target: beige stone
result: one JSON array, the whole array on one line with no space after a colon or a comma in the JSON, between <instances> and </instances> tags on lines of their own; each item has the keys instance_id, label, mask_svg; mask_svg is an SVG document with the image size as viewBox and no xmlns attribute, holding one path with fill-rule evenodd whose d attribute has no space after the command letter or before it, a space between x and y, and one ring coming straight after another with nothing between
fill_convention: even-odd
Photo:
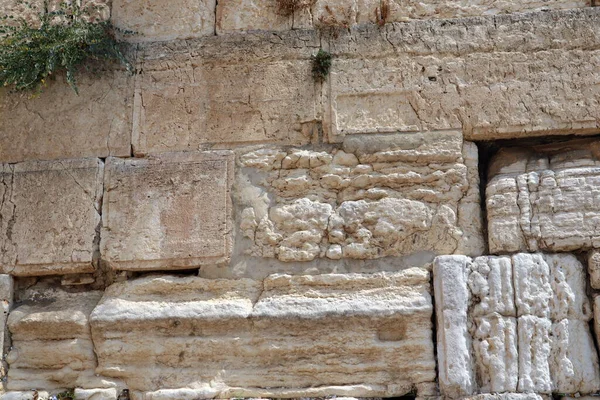
<instances>
[{"instance_id":1,"label":"beige stone","mask_svg":"<svg viewBox=\"0 0 600 400\"><path fill-rule=\"evenodd\" d=\"M123 159L111 158L107 159L106 192L103 204L101 246L102 259L115 269L138 270L169 269L185 269L207 264L221 264L228 261L231 251L231 207L230 190L233 172L233 153L227 151L168 153L145 159Z\"/></svg>"},{"instance_id":2,"label":"beige stone","mask_svg":"<svg viewBox=\"0 0 600 400\"><path fill-rule=\"evenodd\" d=\"M94 377L96 362L93 345L91 339L88 318L90 313L102 296L102 292L90 292L69 294L65 292L57 291L45 298L16 307L9 315L8 326L12 336L12 347L7 357L9 365L8 390L27 390L33 388L58 389L76 386L83 387L101 387L102 379Z\"/></svg>"},{"instance_id":3,"label":"beige stone","mask_svg":"<svg viewBox=\"0 0 600 400\"><path fill-rule=\"evenodd\" d=\"M100 222L100 203L102 196L104 163L98 159L79 159L75 160L27 162L4 166L0 175L3 195L0 210L1 219L0 246L3 250L0 261L2 272L22 276L64 274L93 271L97 246L97 228Z\"/></svg>"},{"instance_id":4,"label":"beige stone","mask_svg":"<svg viewBox=\"0 0 600 400\"><path fill-rule=\"evenodd\" d=\"M22 19L32 26L38 26L40 22L40 17L43 12L43 0L32 0L25 3L17 0L0 0L0 7L2 14L11 18L7 21L2 22L15 23L18 19ZM110 2L105 0L83 0L79 3L84 14L84 18L89 18L93 21L105 21L109 19L110 15ZM53 11L58 10L62 1L58 0L48 0L48 7L49 11Z\"/></svg>"},{"instance_id":5,"label":"beige stone","mask_svg":"<svg viewBox=\"0 0 600 400\"><path fill-rule=\"evenodd\" d=\"M0 88L0 162L12 163L28 160L64 159L86 157L127 156L131 153L131 125L133 98L133 77L123 70L103 70L97 65L90 65L91 71L82 70L76 75L79 95L74 92L65 81L64 73L57 75L55 81L50 79L40 95L33 97L31 93L11 93L9 88Z\"/></svg>"},{"instance_id":6,"label":"beige stone","mask_svg":"<svg viewBox=\"0 0 600 400\"><path fill-rule=\"evenodd\" d=\"M590 285L593 289L600 289L600 251L595 250L588 252L588 269Z\"/></svg>"},{"instance_id":7,"label":"beige stone","mask_svg":"<svg viewBox=\"0 0 600 400\"><path fill-rule=\"evenodd\" d=\"M584 250L600 246L600 239L595 222L600 214L599 205L594 200L598 178L597 168L600 163L594 149L598 144L596 140L571 142L549 147L538 147L525 154L522 149L507 149L499 153L493 162L486 192L486 203L488 215L489 248L492 253L541 250L558 251Z\"/></svg>"},{"instance_id":8,"label":"beige stone","mask_svg":"<svg viewBox=\"0 0 600 400\"><path fill-rule=\"evenodd\" d=\"M213 38L190 42L189 47L172 49L149 45L143 49L140 66L144 72L140 75L136 98L133 144L135 153L140 154L179 150L195 150L213 144L219 147L260 142L270 142L290 144L306 144L313 138L319 98L317 88L311 75L310 50L304 42L293 38L277 45L272 45L263 37L246 39L245 35L236 39L217 41ZM316 42L316 37L310 36L304 40ZM284 45L289 45L291 49L279 49ZM300 43L296 51L295 40Z\"/></svg>"},{"instance_id":9,"label":"beige stone","mask_svg":"<svg viewBox=\"0 0 600 400\"><path fill-rule=\"evenodd\" d=\"M293 29L293 15L288 15L278 6L278 2L274 0L255 0L251 1L233 0L222 0L217 3L216 20L216 31L218 35L234 32L245 32L257 30L276 30L276 31Z\"/></svg>"},{"instance_id":10,"label":"beige stone","mask_svg":"<svg viewBox=\"0 0 600 400\"><path fill-rule=\"evenodd\" d=\"M208 280L200 278L150 277L117 284L109 287L102 301L92 314L92 331L99 362L98 372L106 376L122 378L131 390L156 391L150 398L239 397L283 397L340 395L361 396L390 396L408 393L416 383L435 381L431 323L432 304L429 294L429 274L425 269L413 268L400 272L392 273L301 276L273 275L263 282L248 280ZM167 388L195 388L192 394L169 392Z\"/></svg>"},{"instance_id":11,"label":"beige stone","mask_svg":"<svg viewBox=\"0 0 600 400\"><path fill-rule=\"evenodd\" d=\"M297 149L280 150L269 148L240 153L241 166L253 168L246 179L255 185L239 186L240 205L244 207L240 227L244 235L253 242L247 253L255 256L272 257L284 262L307 261L325 257L333 259L372 259L390 256L408 255L421 251L432 251L438 254L450 253L483 254L478 192L477 155L473 143L463 144L460 132L447 131L404 134L348 137L341 149L330 153ZM273 195L264 201L242 194L251 187L267 191ZM263 179L256 179L255 173L262 174Z\"/></svg>"},{"instance_id":12,"label":"beige stone","mask_svg":"<svg viewBox=\"0 0 600 400\"><path fill-rule=\"evenodd\" d=\"M158 0L151 0L142 2L129 0L113 0L111 22L122 31L129 31L133 33L120 33L122 38L130 42L159 41L190 38L214 34L216 0L195 1L181 0L165 2Z\"/></svg>"}]
</instances>

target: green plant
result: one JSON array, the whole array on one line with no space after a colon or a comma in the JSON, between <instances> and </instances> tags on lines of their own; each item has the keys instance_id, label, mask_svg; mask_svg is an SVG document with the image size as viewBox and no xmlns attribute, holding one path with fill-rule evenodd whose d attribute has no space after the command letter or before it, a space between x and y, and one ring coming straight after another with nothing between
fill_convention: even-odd
<instances>
[{"instance_id":1,"label":"green plant","mask_svg":"<svg viewBox=\"0 0 600 400\"><path fill-rule=\"evenodd\" d=\"M74 389L70 389L56 395L56 399L59 400L74 400L75 398L75 396Z\"/></svg>"},{"instance_id":2,"label":"green plant","mask_svg":"<svg viewBox=\"0 0 600 400\"><path fill-rule=\"evenodd\" d=\"M318 53L312 57L313 65L312 71L315 78L321 81L325 80L328 75L330 71L332 62L332 57L330 53L321 49L319 49Z\"/></svg>"},{"instance_id":3,"label":"green plant","mask_svg":"<svg viewBox=\"0 0 600 400\"><path fill-rule=\"evenodd\" d=\"M119 49L113 35L113 30L109 22L96 20L90 17L92 11L88 8L81 8L76 0L71 3L62 3L57 10L49 11L48 0L44 0L43 8L36 23L29 22L22 18L15 20L10 16L3 16L3 23L0 27L0 86L14 85L16 90L36 90L45 85L48 78L60 72L65 72L67 81L74 91L78 93L75 75L78 68L88 60L118 60L132 73L133 68Z\"/></svg>"}]
</instances>

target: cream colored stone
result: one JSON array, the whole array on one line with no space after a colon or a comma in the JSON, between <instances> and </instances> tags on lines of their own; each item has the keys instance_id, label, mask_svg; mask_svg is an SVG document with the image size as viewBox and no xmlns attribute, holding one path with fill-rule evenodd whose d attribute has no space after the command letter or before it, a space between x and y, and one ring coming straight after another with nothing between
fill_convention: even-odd
<instances>
[{"instance_id":1,"label":"cream colored stone","mask_svg":"<svg viewBox=\"0 0 600 400\"><path fill-rule=\"evenodd\" d=\"M213 38L190 42L188 47L177 48L148 45L140 52L140 67L145 71L138 77L133 142L135 154L142 154L179 150L195 150L213 144L227 148L231 144L270 142L299 145L308 143L315 135L319 98L317 88L312 77L310 55L312 51L304 42L316 42L317 38L310 36L301 40L293 38L274 45L263 37L237 35L230 39Z\"/></svg>"},{"instance_id":2,"label":"cream colored stone","mask_svg":"<svg viewBox=\"0 0 600 400\"><path fill-rule=\"evenodd\" d=\"M222 0L217 3L216 20L216 31L218 35L234 32L246 32L258 30L274 30L278 31L292 29L293 23L293 16L288 14L279 7L277 1L271 0L254 0L250 1L232 0Z\"/></svg>"},{"instance_id":3,"label":"cream colored stone","mask_svg":"<svg viewBox=\"0 0 600 400\"><path fill-rule=\"evenodd\" d=\"M12 336L12 347L7 357L9 365L8 390L26 390L31 388L58 389L76 386L83 387L101 387L102 380L94 376L96 361L88 320L89 315L100 299L102 292L70 293L55 291L50 297L16 307L9 315L8 326Z\"/></svg>"},{"instance_id":4,"label":"cream colored stone","mask_svg":"<svg viewBox=\"0 0 600 400\"><path fill-rule=\"evenodd\" d=\"M75 388L74 392L75 396L75 400L118 400L118 395L116 388L100 389L85 389Z\"/></svg>"},{"instance_id":5,"label":"cream colored stone","mask_svg":"<svg viewBox=\"0 0 600 400\"><path fill-rule=\"evenodd\" d=\"M151 0L142 2L129 0L113 0L111 21L115 26L123 31L131 31L131 34L120 34L123 39L134 42L153 41L159 41L190 38L214 34L216 0L193 1L181 0L165 2L158 0Z\"/></svg>"},{"instance_id":6,"label":"cream colored stone","mask_svg":"<svg viewBox=\"0 0 600 400\"><path fill-rule=\"evenodd\" d=\"M43 12L43 0L32 0L25 3L17 0L0 0L0 7L2 14L7 16L11 19L2 22L5 23L13 24L22 19L32 26L39 26L41 16ZM89 18L93 21L105 21L109 19L110 15L110 2L105 0L83 0L79 3L83 12L84 18ZM48 0L48 11L54 11L58 10L62 2L59 0Z\"/></svg>"},{"instance_id":7,"label":"cream colored stone","mask_svg":"<svg viewBox=\"0 0 600 400\"><path fill-rule=\"evenodd\" d=\"M101 251L103 259L115 269L138 270L169 269L185 269L207 264L221 264L228 261L231 251L231 201L229 193L233 174L233 153L226 151L209 152L166 153L145 159L125 159L109 158L107 162L106 183L106 193L103 203L103 223L101 239Z\"/></svg>"},{"instance_id":8,"label":"cream colored stone","mask_svg":"<svg viewBox=\"0 0 600 400\"><path fill-rule=\"evenodd\" d=\"M239 192L252 188L273 194L266 204L256 204L255 198L240 198L243 216L240 226L244 236L252 240L248 254L265 257L274 257L284 262L309 261L319 258L373 259L389 256L409 255L421 251L433 251L439 254L465 253L479 256L483 251L477 169L477 154L471 144L463 145L460 132L424 132L413 134L377 135L372 137L360 135L350 137L333 156L323 152L296 149L240 152L239 160L242 167Z\"/></svg>"},{"instance_id":9,"label":"cream colored stone","mask_svg":"<svg viewBox=\"0 0 600 400\"><path fill-rule=\"evenodd\" d=\"M567 251L593 248L600 245L600 239L595 222L600 214L600 208L593 199L597 190L599 159L593 151L595 140L560 144L561 149L556 146L538 147L525 154L521 149L513 150L508 149L496 156L493 172L499 174L490 176L486 192L486 202L488 214L489 248L492 253L521 251Z\"/></svg>"},{"instance_id":10,"label":"cream colored stone","mask_svg":"<svg viewBox=\"0 0 600 400\"><path fill-rule=\"evenodd\" d=\"M432 307L429 292L429 274L425 269L413 268L400 272L392 273L301 276L273 275L263 282L248 280L210 280L194 277L151 277L115 284L108 288L102 301L92 314L92 331L99 362L98 372L105 376L122 378L131 391L154 391L151 398L190 398L194 396L219 397L283 397L341 395L402 395L419 382L433 382L435 378L431 324ZM182 393L165 388L191 388Z\"/></svg>"},{"instance_id":11,"label":"cream colored stone","mask_svg":"<svg viewBox=\"0 0 600 400\"><path fill-rule=\"evenodd\" d=\"M600 251L593 250L588 253L588 269L590 284L593 289L600 289Z\"/></svg>"},{"instance_id":12,"label":"cream colored stone","mask_svg":"<svg viewBox=\"0 0 600 400\"><path fill-rule=\"evenodd\" d=\"M50 396L49 392L44 391L32 390L27 391L14 391L6 392L0 395L0 400L48 400Z\"/></svg>"},{"instance_id":13,"label":"cream colored stone","mask_svg":"<svg viewBox=\"0 0 600 400\"><path fill-rule=\"evenodd\" d=\"M0 207L1 222L0 239L1 254L0 267L4 273L21 276L65 274L83 272L92 272L96 261L94 253L97 249L97 228L100 222L99 206L102 196L103 162L97 159L79 159L73 160L36 162L33 161L4 166L0 173L3 195Z\"/></svg>"},{"instance_id":14,"label":"cream colored stone","mask_svg":"<svg viewBox=\"0 0 600 400\"><path fill-rule=\"evenodd\" d=\"M133 78L123 70L103 70L97 65L90 65L92 71L81 70L76 74L79 96L70 88L62 74L56 75L56 81L50 80L39 96L32 97L30 93L10 93L8 88L0 88L0 162L12 163L28 160L66 159L84 157L128 156L131 152L131 123L133 99Z\"/></svg>"}]
</instances>

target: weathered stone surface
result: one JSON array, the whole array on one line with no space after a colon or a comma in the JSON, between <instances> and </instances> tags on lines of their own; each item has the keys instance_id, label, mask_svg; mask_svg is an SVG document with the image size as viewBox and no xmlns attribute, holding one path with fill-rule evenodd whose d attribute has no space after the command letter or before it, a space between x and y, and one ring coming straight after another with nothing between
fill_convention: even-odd
<instances>
[{"instance_id":1,"label":"weathered stone surface","mask_svg":"<svg viewBox=\"0 0 600 400\"><path fill-rule=\"evenodd\" d=\"M185 0L179 0L166 2L158 0L143 1L143 2L128 0L113 0L111 21L117 27L122 30L132 31L134 33L123 35L126 40L135 42L150 41L159 41L190 38L214 34L216 0L193 1Z\"/></svg>"},{"instance_id":2,"label":"weathered stone surface","mask_svg":"<svg viewBox=\"0 0 600 400\"><path fill-rule=\"evenodd\" d=\"M207 264L221 264L229 260L231 249L231 208L230 189L233 172L233 153L226 151L208 152L166 153L145 159L125 159L111 158L107 160L106 193L103 203L101 246L102 257L115 269L145 270L162 269L185 269Z\"/></svg>"},{"instance_id":3,"label":"weathered stone surface","mask_svg":"<svg viewBox=\"0 0 600 400\"><path fill-rule=\"evenodd\" d=\"M588 269L590 284L593 289L600 289L600 251L596 250L593 250L588 253Z\"/></svg>"},{"instance_id":4,"label":"weathered stone surface","mask_svg":"<svg viewBox=\"0 0 600 400\"><path fill-rule=\"evenodd\" d=\"M465 396L445 384L443 371L450 366L457 368L457 373L467 377L470 370L475 369L477 380L476 390L489 393L509 391L545 393L592 393L600 389L600 374L597 355L588 325L591 316L590 305L586 295L585 270L577 258L569 254L517 254L510 257L479 257L472 260L463 256L442 256L436 258L433 269L438 323L438 356L440 368L440 385L443 394L452 398ZM462 394L473 389L463 383ZM448 315L462 315L451 320ZM460 343L472 343L470 348ZM461 299L456 301L453 296Z\"/></svg>"},{"instance_id":5,"label":"weathered stone surface","mask_svg":"<svg viewBox=\"0 0 600 400\"><path fill-rule=\"evenodd\" d=\"M491 139L565 133L586 134L598 132L600 127L598 76L590 71L597 70L599 60L598 39L595 28L600 17L598 10L587 9L580 11L566 11L468 19L460 22L432 21L413 22L400 26L389 24L382 29L363 27L332 41L331 49L335 57L330 79L331 89L324 127L333 142L348 134L451 129L462 129L467 139ZM559 86L551 76L561 76ZM574 37L575 31L584 36L578 39ZM549 39L557 37L562 39L553 43Z\"/></svg>"},{"instance_id":6,"label":"weathered stone surface","mask_svg":"<svg viewBox=\"0 0 600 400\"><path fill-rule=\"evenodd\" d=\"M435 378L431 324L432 307L429 292L429 274L425 269L414 268L395 273L302 276L274 275L262 282L250 280L208 280L200 278L151 277L115 284L108 288L102 301L92 314L92 331L99 362L98 372L106 376L122 378L130 390L155 391L152 398L174 398L171 389L196 388L193 392L177 398L208 397L251 397L260 396L287 397L291 394L324 395L390 396L408 393L417 382L433 382Z\"/></svg>"},{"instance_id":7,"label":"weathered stone surface","mask_svg":"<svg viewBox=\"0 0 600 400\"><path fill-rule=\"evenodd\" d=\"M318 111L319 93L312 77L310 56L313 52L310 46L318 47L317 36L295 37L280 43L272 43L262 36L245 36L234 39L190 41L186 47L179 48L170 46L148 45L140 52L142 74L138 76L139 86L136 92L136 106L133 139L134 152L141 154L179 150L196 150L202 146L264 142L272 142L298 145L308 143L312 138Z\"/></svg>"},{"instance_id":8,"label":"weathered stone surface","mask_svg":"<svg viewBox=\"0 0 600 400\"><path fill-rule=\"evenodd\" d=\"M133 78L123 70L96 70L97 66L91 66L94 72L81 70L77 75L78 95L71 89L61 74L56 76L56 81L50 81L41 94L33 97L28 93L10 93L8 88L0 88L0 162L12 163L28 160L64 159L86 157L127 156L131 153L131 124L133 97Z\"/></svg>"},{"instance_id":9,"label":"weathered stone surface","mask_svg":"<svg viewBox=\"0 0 600 400\"><path fill-rule=\"evenodd\" d=\"M550 397L533 393L498 393L496 394L481 394L469 397L463 400L546 400Z\"/></svg>"},{"instance_id":10,"label":"weathered stone surface","mask_svg":"<svg viewBox=\"0 0 600 400\"><path fill-rule=\"evenodd\" d=\"M12 391L4 393L0 395L0 399L5 400L48 400L50 396L49 392L44 391L32 390L27 391Z\"/></svg>"},{"instance_id":11,"label":"weathered stone surface","mask_svg":"<svg viewBox=\"0 0 600 400\"><path fill-rule=\"evenodd\" d=\"M118 394L117 389L113 388L103 389L86 389L74 388L75 400L118 400Z\"/></svg>"},{"instance_id":12,"label":"weathered stone surface","mask_svg":"<svg viewBox=\"0 0 600 400\"><path fill-rule=\"evenodd\" d=\"M100 222L99 208L102 195L104 163L98 159L80 159L76 160L29 162L0 166L0 192L2 200L0 204L0 268L3 273L20 276L63 274L93 271L97 246L97 228Z\"/></svg>"},{"instance_id":13,"label":"weathered stone surface","mask_svg":"<svg viewBox=\"0 0 600 400\"><path fill-rule=\"evenodd\" d=\"M488 215L489 248L492 253L545 250L552 251L564 251L588 249L600 246L600 235L597 229L596 222L600 215L600 206L595 199L598 186L600 159L597 151L599 144L597 140L580 140L556 145L539 146L530 149L516 148L506 148L499 152L492 161L486 193L486 203Z\"/></svg>"},{"instance_id":14,"label":"weathered stone surface","mask_svg":"<svg viewBox=\"0 0 600 400\"><path fill-rule=\"evenodd\" d=\"M239 31L266 30L281 30L318 27L330 24L336 24L342 27L368 23L408 21L415 19L443 19L533 11L585 7L590 5L590 0L553 0L549 1L531 0L515 2L509 1L487 1L483 0L473 1L449 1L429 0L417 2L405 0L395 0L383 2L371 0L351 0L299 2L305 6L288 15L280 9L275 1L256 0L249 2L238 0L224 0L217 3L217 34ZM387 8L383 15L381 9L384 4Z\"/></svg>"},{"instance_id":15,"label":"weathered stone surface","mask_svg":"<svg viewBox=\"0 0 600 400\"><path fill-rule=\"evenodd\" d=\"M42 15L44 0L32 0L25 3L18 0L0 0L0 10L2 10L2 16L6 15L9 19L3 22L3 24L15 24L20 18L26 21L32 26L37 26L40 22L40 15ZM110 15L110 2L106 0L82 0L79 4L84 14L83 17L94 21L104 21L109 19ZM63 2L59 0L48 0L48 10L53 11L57 10Z\"/></svg>"},{"instance_id":16,"label":"weathered stone surface","mask_svg":"<svg viewBox=\"0 0 600 400\"><path fill-rule=\"evenodd\" d=\"M266 189L272 196L262 203L253 196L246 198L241 194L238 202L241 207L245 207L240 225L242 232L252 242L248 254L265 257L274 257L285 262L308 261L322 257L332 258L369 259L410 254L420 251L433 251L438 254L451 253L481 254L483 250L480 224L477 166L477 154L472 143L463 143L459 132L428 132L378 137L373 143L366 137L355 137L344 143L343 150L335 150L331 153L296 149L284 150L265 148L243 153L239 157L241 165L252 170L245 172L254 186Z\"/></svg>"},{"instance_id":17,"label":"weathered stone surface","mask_svg":"<svg viewBox=\"0 0 600 400\"><path fill-rule=\"evenodd\" d=\"M13 345L7 357L9 365L8 390L27 390L33 388L58 389L76 386L86 388L106 387L108 382L94 376L96 361L88 320L89 315L101 297L102 292L91 292L71 294L58 291L49 297L17 306L9 315L8 326L12 336Z\"/></svg>"}]
</instances>

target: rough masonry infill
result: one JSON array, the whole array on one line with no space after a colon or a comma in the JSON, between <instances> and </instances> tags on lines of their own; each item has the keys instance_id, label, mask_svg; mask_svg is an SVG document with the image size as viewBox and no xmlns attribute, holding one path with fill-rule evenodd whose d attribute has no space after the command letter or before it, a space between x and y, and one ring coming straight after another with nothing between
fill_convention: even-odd
<instances>
[{"instance_id":1,"label":"rough masonry infill","mask_svg":"<svg viewBox=\"0 0 600 400\"><path fill-rule=\"evenodd\" d=\"M598 368L598 357L589 327L592 311L586 292L585 269L574 255L566 254L530 254L521 253L511 256L485 256L472 259L464 256L440 256L435 259L433 269L437 319L439 382L442 393L452 399L477 393L520 392L589 394L600 390L600 372Z\"/></svg>"},{"instance_id":2,"label":"rough masonry infill","mask_svg":"<svg viewBox=\"0 0 600 400\"><path fill-rule=\"evenodd\" d=\"M100 222L100 204L102 197L104 164L99 158L55 161L32 161L15 164L0 164L0 272L18 276L67 274L93 272L96 259L98 227Z\"/></svg>"},{"instance_id":3,"label":"rough masonry infill","mask_svg":"<svg viewBox=\"0 0 600 400\"><path fill-rule=\"evenodd\" d=\"M404 395L422 383L435 382L435 364L433 353L429 272L423 268L413 268L393 273L300 276L272 275L262 282L246 279L232 280L155 276L111 285L91 316L92 334L99 363L98 374L123 380L130 390L145 392L152 391L177 393L181 388L196 389L194 396L184 398L283 397L345 395L366 397Z\"/></svg>"},{"instance_id":4,"label":"rough masonry infill","mask_svg":"<svg viewBox=\"0 0 600 400\"><path fill-rule=\"evenodd\" d=\"M600 186L600 142L596 139L583 139L571 142L523 148L504 148L491 161L486 192L486 204L488 220L489 249L492 254L521 251L570 251L600 247L600 235L598 229L598 220L600 216L600 201L597 193Z\"/></svg>"},{"instance_id":5,"label":"rough masonry infill","mask_svg":"<svg viewBox=\"0 0 600 400\"><path fill-rule=\"evenodd\" d=\"M248 255L277 258L281 261L310 261L318 258L339 259L367 259L407 255L421 251L432 251L437 254L459 253L477 255L483 253L477 167L477 149L473 143L463 142L461 133L448 131L407 134L359 136L347 138L341 149L326 151L264 148L241 154L239 160L242 171L254 185L266 191L270 196L244 196L241 188L236 189L243 209L240 221L240 232L252 242Z\"/></svg>"},{"instance_id":6,"label":"rough masonry infill","mask_svg":"<svg viewBox=\"0 0 600 400\"><path fill-rule=\"evenodd\" d=\"M126 270L185 269L208 264L224 264L229 260L232 245L231 230L231 203L230 190L233 174L233 153L228 151L209 152L165 153L146 159L128 159L108 158L107 163L105 197L103 203L101 246L102 259L113 268Z\"/></svg>"}]
</instances>

